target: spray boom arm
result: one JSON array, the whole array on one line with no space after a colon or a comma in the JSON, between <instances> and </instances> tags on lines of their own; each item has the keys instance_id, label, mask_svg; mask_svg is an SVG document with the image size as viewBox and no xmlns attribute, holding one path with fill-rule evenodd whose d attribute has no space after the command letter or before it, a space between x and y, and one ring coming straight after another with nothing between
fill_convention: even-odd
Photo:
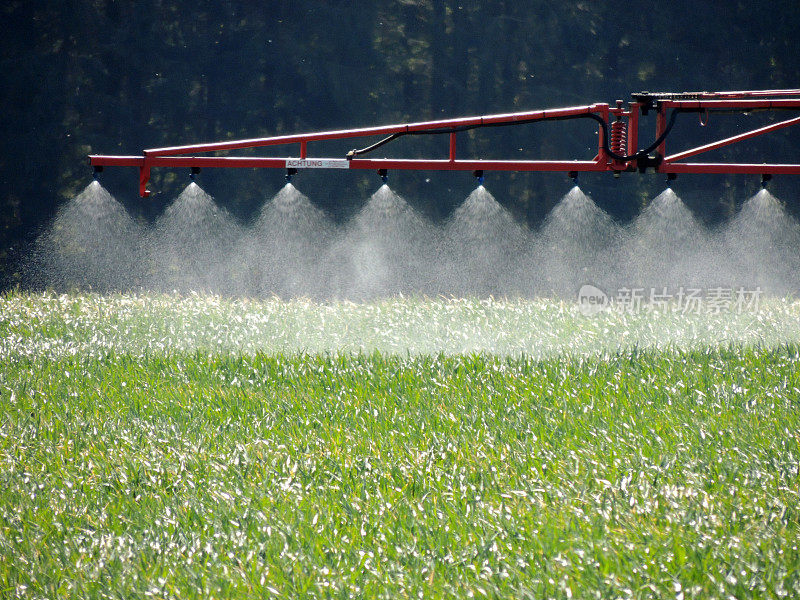
<instances>
[{"instance_id":1,"label":"spray boom arm","mask_svg":"<svg viewBox=\"0 0 800 600\"><path fill-rule=\"evenodd\" d=\"M698 113L703 121L711 112L744 114L756 111L800 111L800 89L753 91L669 93L638 92L625 109L620 99L615 106L603 103L582 106L333 131L228 141L144 150L142 156L89 155L89 161L97 173L107 166L139 167L139 192L142 197L150 196L147 187L153 167L190 168L193 174L205 167L286 169L287 178L303 168L373 169L384 178L388 170L422 170L471 171L480 178L484 171L525 171L566 172L574 177L580 172L644 172L650 170L674 178L680 173L752 174L768 178L774 174L800 174L800 164L730 163L681 162L691 157L799 123L799 116L670 155L666 154L666 140L679 113ZM486 127L501 127L570 119L591 119L598 123L597 155L591 160L490 160L456 158L456 137L459 132ZM430 159L363 158L364 156L400 137L410 135L449 135L449 158ZM379 136L385 138L364 148L351 150L345 157L334 158L310 157L307 150L310 142ZM272 157L196 156L213 152L295 144L299 145L299 155L280 158ZM639 148L639 116L656 112L656 129L653 143L643 148Z\"/></svg>"}]
</instances>

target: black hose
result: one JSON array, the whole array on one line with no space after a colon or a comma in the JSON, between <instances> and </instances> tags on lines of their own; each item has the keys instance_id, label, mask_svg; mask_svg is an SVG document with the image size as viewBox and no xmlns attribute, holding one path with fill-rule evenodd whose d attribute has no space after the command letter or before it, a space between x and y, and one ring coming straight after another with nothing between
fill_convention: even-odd
<instances>
[{"instance_id":1,"label":"black hose","mask_svg":"<svg viewBox=\"0 0 800 600\"><path fill-rule=\"evenodd\" d=\"M601 125L604 135L604 149L607 154L616 160L621 161L629 161L644 155L647 155L658 147L666 138L675 124L678 112L682 112L681 108L674 108L671 113L668 123L661 135L648 147L638 151L632 155L620 155L612 151L609 144L610 139L607 122L601 117L594 113L589 113L585 115L581 115L595 120Z\"/></svg>"},{"instance_id":2,"label":"black hose","mask_svg":"<svg viewBox=\"0 0 800 600\"><path fill-rule=\"evenodd\" d=\"M582 118L589 118L598 122L603 130L604 136L604 151L615 160L628 161L650 152L657 148L665 139L674 125L678 113L683 109L675 108L672 112L668 123L664 131L650 146L632 155L619 155L611 150L608 124L601 116L594 113L587 113L567 116L547 117L537 117L510 122L486 123L416 131L404 131L395 133L371 145L361 149L354 149L348 152L347 159L352 159L359 155L366 154L400 137L407 135L433 135L455 133L486 127L499 127L517 125L545 121L568 120Z\"/></svg>"},{"instance_id":3,"label":"black hose","mask_svg":"<svg viewBox=\"0 0 800 600\"><path fill-rule=\"evenodd\" d=\"M370 152L402 136L407 134L409 132L398 132L387 137L374 144L359 150L354 149L347 153L347 159L351 159L360 154L365 154Z\"/></svg>"}]
</instances>

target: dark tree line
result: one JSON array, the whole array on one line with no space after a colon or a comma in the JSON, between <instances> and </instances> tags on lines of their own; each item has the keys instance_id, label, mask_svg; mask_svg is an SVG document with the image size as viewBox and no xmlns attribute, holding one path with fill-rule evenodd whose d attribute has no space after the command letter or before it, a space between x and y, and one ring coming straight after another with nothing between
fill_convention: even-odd
<instances>
[{"instance_id":1,"label":"dark tree line","mask_svg":"<svg viewBox=\"0 0 800 600\"><path fill-rule=\"evenodd\" d=\"M143 148L194 142L616 100L638 90L755 89L800 86L799 12L796 1L734 2L729 1L640 3L507 1L461 2L446 0L272 2L149 0L130 2L110 0L6 1L0 7L4 33L0 43L3 79L0 93L0 283L4 287L20 282L16 258L61 203L77 194L91 177L85 159L87 153L138 154ZM594 136L585 123L463 135L458 152L476 156L585 158ZM565 188L563 178L510 174L492 181L492 190L520 218L536 224ZM203 181L227 208L245 220L263 200L265 186L274 191L279 184L260 172L208 173ZM397 175L398 186L420 210L440 219L459 201L472 182L419 174ZM136 201L134 172L109 174L106 184L139 219L152 219L186 182L182 173L156 170L151 186L164 192L145 204ZM334 176L328 185L315 173L304 180L321 190L311 197L333 213L352 211L375 184L367 175ZM623 218L633 213L657 185L634 177L616 186L605 178L595 185L597 199ZM709 184L721 190L706 211L723 214L750 184L740 180L717 178ZM781 152L781 159L798 161L799 134L787 130L761 149ZM444 140L424 139L397 146L400 151L430 155L447 152Z\"/></svg>"}]
</instances>

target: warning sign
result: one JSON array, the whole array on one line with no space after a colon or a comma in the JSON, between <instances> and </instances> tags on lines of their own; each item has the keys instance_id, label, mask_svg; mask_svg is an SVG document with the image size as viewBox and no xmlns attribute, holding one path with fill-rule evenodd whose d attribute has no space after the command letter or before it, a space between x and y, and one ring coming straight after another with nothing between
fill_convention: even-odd
<instances>
[{"instance_id":1,"label":"warning sign","mask_svg":"<svg viewBox=\"0 0 800 600\"><path fill-rule=\"evenodd\" d=\"M327 158L323 159L286 159L286 168L294 168L298 169L307 168L314 168L327 169L342 168L346 169L349 168L349 161L346 159L334 159Z\"/></svg>"}]
</instances>

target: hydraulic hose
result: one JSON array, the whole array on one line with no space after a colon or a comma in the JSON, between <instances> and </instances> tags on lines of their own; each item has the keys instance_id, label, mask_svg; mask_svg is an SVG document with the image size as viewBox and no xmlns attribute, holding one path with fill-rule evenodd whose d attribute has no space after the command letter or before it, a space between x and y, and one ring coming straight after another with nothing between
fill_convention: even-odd
<instances>
[{"instance_id":1,"label":"hydraulic hose","mask_svg":"<svg viewBox=\"0 0 800 600\"><path fill-rule=\"evenodd\" d=\"M666 138L675 124L678 112L683 112L678 108L674 108L671 113L667 125L661 135L658 136L651 145L644 149L638 151L634 154L630 155L624 155L618 154L611 150L610 145L610 138L608 124L603 118L593 112L582 116L594 119L601 125L604 135L604 149L607 154L616 160L625 162L632 160L640 156L647 155L658 147Z\"/></svg>"},{"instance_id":2,"label":"hydraulic hose","mask_svg":"<svg viewBox=\"0 0 800 600\"><path fill-rule=\"evenodd\" d=\"M367 154L388 143L406 135L432 135L456 133L486 127L500 127L547 121L569 120L583 118L589 118L598 122L603 130L604 138L604 150L612 158L619 161L628 161L649 153L657 148L667 137L675 123L678 112L683 110L675 107L672 111L665 130L650 146L631 155L621 155L611 150L608 123L599 115L595 113L587 113L576 115L553 117L539 117L510 122L466 125L453 127L414 131L406 131L394 133L371 145L361 149L354 149L348 152L347 159L352 159L360 155Z\"/></svg>"}]
</instances>

